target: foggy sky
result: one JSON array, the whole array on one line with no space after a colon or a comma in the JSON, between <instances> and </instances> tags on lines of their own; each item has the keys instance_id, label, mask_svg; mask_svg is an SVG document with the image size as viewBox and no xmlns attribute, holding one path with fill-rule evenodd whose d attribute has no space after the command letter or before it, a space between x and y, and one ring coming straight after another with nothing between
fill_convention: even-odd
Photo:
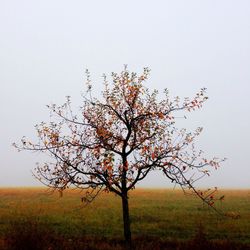
<instances>
[{"instance_id":1,"label":"foggy sky","mask_svg":"<svg viewBox=\"0 0 250 250\"><path fill-rule=\"evenodd\" d=\"M90 71L96 94L100 88L103 73L120 72L127 63L129 70L140 72L146 65L152 70L147 87L159 89L168 88L171 96L185 97L194 95L200 88L206 87L209 98L201 111L188 114L188 120L177 120L177 125L193 129L199 126L205 128L196 145L210 156L228 157L227 161L208 178L203 179L198 185L203 186L250 188L250 149L249 145L250 135L250 1L210 0L170 1L166 0L88 1L42 0L0 0L0 88L1 92L0 104L1 132L0 155L0 186L18 186L41 185L30 174L36 162L45 159L43 155L25 152L18 153L11 145L12 142L18 142L24 134L35 142L35 132L34 125L42 121L49 121L49 112L44 105L52 103L63 104L66 95L71 95L75 106L81 106L81 95L84 85L84 72L87 67ZM160 174L149 177L141 184L145 186L158 187L170 187L171 183Z\"/></svg>"}]
</instances>

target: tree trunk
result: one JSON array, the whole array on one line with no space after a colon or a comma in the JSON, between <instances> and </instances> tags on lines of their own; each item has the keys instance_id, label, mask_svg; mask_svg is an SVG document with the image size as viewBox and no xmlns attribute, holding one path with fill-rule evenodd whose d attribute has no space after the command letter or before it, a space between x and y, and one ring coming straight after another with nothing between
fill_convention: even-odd
<instances>
[{"instance_id":1,"label":"tree trunk","mask_svg":"<svg viewBox=\"0 0 250 250\"><path fill-rule=\"evenodd\" d=\"M126 249L130 250L131 248L131 238L130 221L129 213L128 198L127 193L122 196L122 200L123 216L124 230L124 234Z\"/></svg>"}]
</instances>

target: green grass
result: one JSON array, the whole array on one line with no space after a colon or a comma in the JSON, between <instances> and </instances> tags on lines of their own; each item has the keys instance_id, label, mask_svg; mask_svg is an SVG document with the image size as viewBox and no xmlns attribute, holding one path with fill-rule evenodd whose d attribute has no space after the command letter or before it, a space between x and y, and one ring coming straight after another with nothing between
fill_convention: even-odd
<instances>
[{"instance_id":1,"label":"green grass","mask_svg":"<svg viewBox=\"0 0 250 250\"><path fill-rule=\"evenodd\" d=\"M197 197L184 195L181 190L159 189L136 189L130 193L129 206L130 204L131 228L133 237L158 237L159 239L166 240L176 239L181 240L191 240L197 233L198 228L202 225L207 238L210 240L228 240L250 244L250 190L222 190L219 194L225 194L225 200L216 206L229 215L240 215L240 218L231 218L221 217L206 206ZM5 237L8 232L10 225L27 220L33 220L39 223L46 225L47 229L52 231L56 234L66 238L83 237L104 237L108 239L122 239L123 235L122 213L120 198L112 194L103 193L87 206L83 206L81 202L82 192L71 190L65 192L61 199L58 193L49 194L46 189L38 188L14 188L6 189L2 188L0 191L0 237Z\"/></svg>"}]
</instances>

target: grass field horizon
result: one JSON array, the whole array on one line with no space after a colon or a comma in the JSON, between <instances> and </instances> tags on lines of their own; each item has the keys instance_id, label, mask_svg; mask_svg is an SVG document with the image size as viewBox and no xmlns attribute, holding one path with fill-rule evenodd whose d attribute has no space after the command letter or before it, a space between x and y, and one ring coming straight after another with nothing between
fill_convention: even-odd
<instances>
[{"instance_id":1,"label":"grass field horizon","mask_svg":"<svg viewBox=\"0 0 250 250\"><path fill-rule=\"evenodd\" d=\"M166 241L178 240L179 242L191 240L198 234L201 229L207 240L212 241L229 241L238 244L245 244L250 247L250 215L249 211L250 203L250 189L223 189L218 191L218 196L225 195L225 200L220 202L215 206L229 216L223 217L218 215L203 203L197 197L183 194L183 191L179 189L161 188L137 188L130 192L129 200L131 221L132 238L136 239L145 237ZM36 228L45 228L47 232L61 238L69 240L75 239L86 238L91 239L122 240L123 236L122 211L120 198L111 193L103 193L92 202L86 206L81 202L82 191L71 189L64 191L62 198L58 192L50 192L46 187L0 187L0 234L1 242L5 242L5 240L11 230L27 226L32 228L35 224Z\"/></svg>"}]
</instances>

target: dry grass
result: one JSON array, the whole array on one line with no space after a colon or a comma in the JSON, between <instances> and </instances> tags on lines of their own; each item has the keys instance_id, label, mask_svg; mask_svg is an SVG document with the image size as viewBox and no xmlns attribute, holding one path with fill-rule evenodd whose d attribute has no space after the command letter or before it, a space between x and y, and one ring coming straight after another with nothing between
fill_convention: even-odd
<instances>
[{"instance_id":1,"label":"dry grass","mask_svg":"<svg viewBox=\"0 0 250 250\"><path fill-rule=\"evenodd\" d=\"M35 238L46 244L39 249L88 249L122 249L122 223L121 202L119 198L111 194L102 194L91 204L86 207L82 206L81 199L82 193L75 190L67 190L61 199L58 193L48 194L47 189L37 188L19 188L7 189L1 188L0 193L0 250L8 241L11 246L22 244L14 240L18 238L25 239L35 245ZM153 189L137 189L130 194L130 209L132 225L132 233L137 242L136 249L190 249L204 242L211 250L220 245L220 249L246 249L250 243L250 190L224 190L220 191L226 198L219 206L226 214L236 215L229 218L220 217L201 203L198 199L192 196L186 196L179 190ZM27 231L19 229L26 227ZM24 233L18 236L19 232ZM56 248L59 244L60 248Z\"/></svg>"}]
</instances>

